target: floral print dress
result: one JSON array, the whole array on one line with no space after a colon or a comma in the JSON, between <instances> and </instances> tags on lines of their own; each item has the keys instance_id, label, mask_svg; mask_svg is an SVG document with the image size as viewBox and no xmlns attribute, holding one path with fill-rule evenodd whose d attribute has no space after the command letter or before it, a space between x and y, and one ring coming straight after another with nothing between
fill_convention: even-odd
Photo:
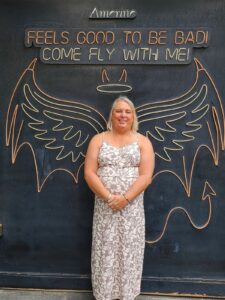
<instances>
[{"instance_id":1,"label":"floral print dress","mask_svg":"<svg viewBox=\"0 0 225 300\"><path fill-rule=\"evenodd\" d=\"M93 226L92 255L92 278L93 294L97 300L110 300L114 299L127 300L133 300L140 292L140 288L142 272L145 242L145 220L143 202L143 192L122 210L115 212L110 209L105 201L101 200L96 194L94 211ZM105 141L103 141L99 151L98 160L99 167L97 173L103 183L111 193L118 194L125 193L133 183L139 175L140 151L138 140L123 147L115 147Z\"/></svg>"}]
</instances>

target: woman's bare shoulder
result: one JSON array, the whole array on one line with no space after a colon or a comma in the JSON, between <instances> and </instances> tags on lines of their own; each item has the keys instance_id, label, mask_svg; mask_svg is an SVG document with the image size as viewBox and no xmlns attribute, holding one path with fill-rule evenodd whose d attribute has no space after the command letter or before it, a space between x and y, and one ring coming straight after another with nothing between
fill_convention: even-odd
<instances>
[{"instance_id":1,"label":"woman's bare shoulder","mask_svg":"<svg viewBox=\"0 0 225 300\"><path fill-rule=\"evenodd\" d=\"M150 138L148 138L144 135L140 133L137 133L138 137L138 140L142 143L150 143L151 145L151 141L148 139Z\"/></svg>"},{"instance_id":2,"label":"woman's bare shoulder","mask_svg":"<svg viewBox=\"0 0 225 300\"><path fill-rule=\"evenodd\" d=\"M92 145L100 145L102 143L104 136L105 132L100 132L102 133L99 133L93 136L90 142Z\"/></svg>"},{"instance_id":3,"label":"woman's bare shoulder","mask_svg":"<svg viewBox=\"0 0 225 300\"><path fill-rule=\"evenodd\" d=\"M153 149L152 143L151 142L149 138L148 138L144 135L140 133L138 133L138 140L141 147L147 147Z\"/></svg>"}]
</instances>

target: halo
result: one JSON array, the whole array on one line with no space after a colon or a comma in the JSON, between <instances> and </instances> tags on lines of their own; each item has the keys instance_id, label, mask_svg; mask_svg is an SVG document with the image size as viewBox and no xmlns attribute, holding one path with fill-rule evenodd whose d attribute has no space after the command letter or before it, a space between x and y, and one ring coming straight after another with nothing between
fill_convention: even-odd
<instances>
[{"instance_id":1,"label":"halo","mask_svg":"<svg viewBox=\"0 0 225 300\"><path fill-rule=\"evenodd\" d=\"M128 92L132 90L132 87L130 85L120 84L102 84L104 85L99 85L96 87L97 91L104 93L117 93Z\"/></svg>"}]
</instances>

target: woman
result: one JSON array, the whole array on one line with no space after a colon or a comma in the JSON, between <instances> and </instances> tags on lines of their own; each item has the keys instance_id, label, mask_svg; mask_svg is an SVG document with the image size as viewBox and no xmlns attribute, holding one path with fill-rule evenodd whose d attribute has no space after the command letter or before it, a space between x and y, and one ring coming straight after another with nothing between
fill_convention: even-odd
<instances>
[{"instance_id":1,"label":"woman","mask_svg":"<svg viewBox=\"0 0 225 300\"><path fill-rule=\"evenodd\" d=\"M137 132L138 126L136 113L133 103L126 97L119 97L113 103L107 126L109 131L98 134L92 138L87 151L85 162L85 178L90 188L95 194L95 204L93 224L92 263L92 281L94 297L98 300L110 300L114 299L129 300L133 300L140 292L141 277L142 273L145 239L145 222L143 202L143 193L146 188L151 182L154 166L154 154L152 146L149 140L145 137Z\"/></svg>"}]
</instances>

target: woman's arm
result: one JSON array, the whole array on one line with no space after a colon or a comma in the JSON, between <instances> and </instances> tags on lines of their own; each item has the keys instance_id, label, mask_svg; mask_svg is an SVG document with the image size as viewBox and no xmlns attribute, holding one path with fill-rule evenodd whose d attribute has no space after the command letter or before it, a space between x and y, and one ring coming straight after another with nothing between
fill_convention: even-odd
<instances>
[{"instance_id":1,"label":"woman's arm","mask_svg":"<svg viewBox=\"0 0 225 300\"><path fill-rule=\"evenodd\" d=\"M141 159L139 169L139 176L136 181L132 184L128 191L123 195L116 195L111 199L108 202L109 207L113 209L114 210L118 210L122 209L130 202L134 199L147 188L147 186L151 183L155 165L155 157L152 145L150 141L145 137L143 135L139 135L139 142L141 154Z\"/></svg>"},{"instance_id":2,"label":"woman's arm","mask_svg":"<svg viewBox=\"0 0 225 300\"><path fill-rule=\"evenodd\" d=\"M92 139L89 144L86 155L85 159L84 170L84 176L87 183L90 189L101 198L106 200L107 201L109 197L110 193L103 184L99 177L97 176L98 162L98 155L99 151L102 141L102 134L96 134Z\"/></svg>"},{"instance_id":3,"label":"woman's arm","mask_svg":"<svg viewBox=\"0 0 225 300\"><path fill-rule=\"evenodd\" d=\"M139 142L141 154L141 157L139 169L139 176L137 179L126 193L125 195L128 200L131 201L147 188L147 186L151 183L155 165L155 156L153 148L151 143L148 138L142 135L139 135Z\"/></svg>"}]
</instances>

